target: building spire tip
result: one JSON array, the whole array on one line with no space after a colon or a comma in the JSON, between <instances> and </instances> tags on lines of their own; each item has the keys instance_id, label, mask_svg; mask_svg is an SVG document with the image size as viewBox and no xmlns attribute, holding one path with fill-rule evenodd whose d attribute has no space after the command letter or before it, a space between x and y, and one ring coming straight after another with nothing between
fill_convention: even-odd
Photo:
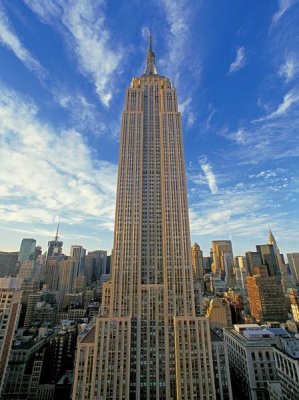
<instances>
[{"instance_id":1,"label":"building spire tip","mask_svg":"<svg viewBox=\"0 0 299 400\"><path fill-rule=\"evenodd\" d=\"M157 71L155 63L155 55L153 51L152 44L152 32L150 28L149 30L149 44L146 59L146 64L145 75L156 75L157 73Z\"/></svg>"}]
</instances>

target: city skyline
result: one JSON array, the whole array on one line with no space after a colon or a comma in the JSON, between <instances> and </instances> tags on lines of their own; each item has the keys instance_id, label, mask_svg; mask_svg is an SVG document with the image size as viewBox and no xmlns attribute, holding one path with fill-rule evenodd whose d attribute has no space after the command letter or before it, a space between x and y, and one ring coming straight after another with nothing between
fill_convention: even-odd
<instances>
[{"instance_id":1,"label":"city skyline","mask_svg":"<svg viewBox=\"0 0 299 400\"><path fill-rule=\"evenodd\" d=\"M185 2L151 1L142 6L134 2L73 2L71 8L66 1L50 2L42 6L30 0L16 3L5 1L0 2L0 123L2 171L0 175L1 223L2 250L18 250L22 239L32 237L46 250L48 241L54 237L59 215L61 219L60 236L66 250L73 244L80 244L89 250L100 248L111 249L112 243L121 109L124 103L124 91L133 74L142 73L148 28L152 28L159 72L169 77L180 94L180 109L182 113L192 243L197 241L207 256L212 240L232 240L234 255L240 255L266 242L270 225L282 253L298 251L298 172L296 168L299 152L297 128L299 93L298 66L298 2L289 0L263 4L259 2L237 5L200 4L189 9ZM134 8L136 18L129 21Z\"/></svg>"}]
</instances>

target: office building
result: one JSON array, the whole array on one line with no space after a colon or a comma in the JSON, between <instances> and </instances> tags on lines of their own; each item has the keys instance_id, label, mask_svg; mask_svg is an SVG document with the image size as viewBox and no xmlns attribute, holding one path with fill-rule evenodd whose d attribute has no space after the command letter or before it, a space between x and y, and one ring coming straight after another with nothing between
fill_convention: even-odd
<instances>
[{"instance_id":1,"label":"office building","mask_svg":"<svg viewBox=\"0 0 299 400\"><path fill-rule=\"evenodd\" d=\"M3 377L5 373L10 350L14 334L18 326L21 310L21 293L15 289L16 285L15 278L7 278L9 279L2 278L1 282L0 293L0 394L3 383Z\"/></svg>"},{"instance_id":2,"label":"office building","mask_svg":"<svg viewBox=\"0 0 299 400\"><path fill-rule=\"evenodd\" d=\"M255 252L249 251L245 253L246 263L247 263L248 273L254 274L254 269L257 265L258 266L262 265L262 260L259 252Z\"/></svg>"},{"instance_id":3,"label":"office building","mask_svg":"<svg viewBox=\"0 0 299 400\"><path fill-rule=\"evenodd\" d=\"M0 277L11 276L15 276L16 272L16 266L18 258L19 253L17 252L6 252L0 251Z\"/></svg>"},{"instance_id":4,"label":"office building","mask_svg":"<svg viewBox=\"0 0 299 400\"><path fill-rule=\"evenodd\" d=\"M231 279L233 275L233 257L232 244L230 240L218 240L216 241L212 241L212 246L213 262L211 268L212 272L216 275L220 275L222 279L226 281L229 285Z\"/></svg>"},{"instance_id":5,"label":"office building","mask_svg":"<svg viewBox=\"0 0 299 400\"><path fill-rule=\"evenodd\" d=\"M289 291L289 295L291 310L293 317L294 321L298 322L299 324L299 296L298 291L294 289L290 289Z\"/></svg>"},{"instance_id":6,"label":"office building","mask_svg":"<svg viewBox=\"0 0 299 400\"><path fill-rule=\"evenodd\" d=\"M276 277L277 282L281 284L281 273L275 252L274 246L271 244L266 244L262 245L257 245L256 248L258 253L259 253L262 263L262 265L266 266L268 271L268 275L271 276Z\"/></svg>"},{"instance_id":7,"label":"office building","mask_svg":"<svg viewBox=\"0 0 299 400\"><path fill-rule=\"evenodd\" d=\"M78 273L79 275L84 274L84 265L85 261L86 249L82 248L84 247L80 245L72 245L71 248L70 253L70 257L74 258L78 264Z\"/></svg>"},{"instance_id":8,"label":"office building","mask_svg":"<svg viewBox=\"0 0 299 400\"><path fill-rule=\"evenodd\" d=\"M231 328L223 328L224 340L227 344L229 361L231 372L231 376L233 392L233 396L237 399L241 398L253 400L267 400L267 381L277 381L278 379L273 351L273 345L278 342L277 334L270 328L266 329L254 324L244 324L242 325L235 325Z\"/></svg>"},{"instance_id":9,"label":"office building","mask_svg":"<svg viewBox=\"0 0 299 400\"><path fill-rule=\"evenodd\" d=\"M232 326L232 320L231 309L229 303L224 300L224 299L216 297L211 300L208 308L206 314L207 318L209 318L210 326L212 328L219 328L219 329Z\"/></svg>"},{"instance_id":10,"label":"office building","mask_svg":"<svg viewBox=\"0 0 299 400\"><path fill-rule=\"evenodd\" d=\"M18 259L18 263L22 264L21 263L28 260L34 260L36 243L36 240L31 238L24 238L22 240L19 252Z\"/></svg>"},{"instance_id":11,"label":"office building","mask_svg":"<svg viewBox=\"0 0 299 400\"><path fill-rule=\"evenodd\" d=\"M203 254L199 246L196 242L192 247L191 255L192 259L193 280L194 282L194 291L196 308L198 313L201 314L201 296L204 291L204 281L203 276L204 278L203 261Z\"/></svg>"},{"instance_id":12,"label":"office building","mask_svg":"<svg viewBox=\"0 0 299 400\"><path fill-rule=\"evenodd\" d=\"M216 397L217 400L233 400L229 364L227 345L224 341L222 332L218 330L211 330L212 350L215 381Z\"/></svg>"},{"instance_id":13,"label":"office building","mask_svg":"<svg viewBox=\"0 0 299 400\"><path fill-rule=\"evenodd\" d=\"M287 253L287 257L289 265L290 270L294 281L295 285L299 286L299 253Z\"/></svg>"},{"instance_id":14,"label":"office building","mask_svg":"<svg viewBox=\"0 0 299 400\"><path fill-rule=\"evenodd\" d=\"M255 267L255 275L247 277L248 297L251 315L259 322L268 321L278 321L285 322L287 319L287 313L284 293L281 285L277 283L277 280L275 276L269 276L267 266L261 266L259 267Z\"/></svg>"},{"instance_id":15,"label":"office building","mask_svg":"<svg viewBox=\"0 0 299 400\"><path fill-rule=\"evenodd\" d=\"M155 64L155 57L150 43L147 55L145 75L134 78L126 93L121 132L120 153L112 266L110 302L107 312L99 317L96 323L93 367L88 377L80 365L90 354L90 339L78 342L78 354L75 372L73 399L93 398L110 399L159 399L215 399L214 379L209 324L208 319L196 315L193 281L185 169L180 116L176 92L168 78L158 75ZM87 394L82 387L90 388Z\"/></svg>"},{"instance_id":16,"label":"office building","mask_svg":"<svg viewBox=\"0 0 299 400\"><path fill-rule=\"evenodd\" d=\"M292 336L285 331L285 334L280 336L279 341L273 350L278 377L279 381L281 385L282 399L295 400L299 400L299 339Z\"/></svg>"},{"instance_id":17,"label":"office building","mask_svg":"<svg viewBox=\"0 0 299 400\"><path fill-rule=\"evenodd\" d=\"M54 240L48 242L48 248L47 257L60 256L62 255L63 241L59 240L59 236L58 236L60 224L60 221L57 226L57 229L56 234Z\"/></svg>"}]
</instances>

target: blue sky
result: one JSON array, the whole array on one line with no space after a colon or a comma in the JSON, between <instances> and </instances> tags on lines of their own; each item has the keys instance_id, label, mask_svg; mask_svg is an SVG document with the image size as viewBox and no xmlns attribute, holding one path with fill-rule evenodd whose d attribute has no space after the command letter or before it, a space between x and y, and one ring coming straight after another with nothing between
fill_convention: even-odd
<instances>
[{"instance_id":1,"label":"blue sky","mask_svg":"<svg viewBox=\"0 0 299 400\"><path fill-rule=\"evenodd\" d=\"M198 241L207 256L211 240L232 239L235 256L267 241L269 225L282 252L299 251L298 231L299 149L299 0L249 0L245 1L135 0L0 0L0 216L1 250L18 250L22 237L34 237L45 251L47 242L54 236L59 215L61 219L61 236L67 253L71 244L83 244L88 250L112 248L120 122L125 90L133 77L143 73L149 26L153 33L158 72L169 77L177 88L183 123L192 241Z\"/></svg>"}]
</instances>

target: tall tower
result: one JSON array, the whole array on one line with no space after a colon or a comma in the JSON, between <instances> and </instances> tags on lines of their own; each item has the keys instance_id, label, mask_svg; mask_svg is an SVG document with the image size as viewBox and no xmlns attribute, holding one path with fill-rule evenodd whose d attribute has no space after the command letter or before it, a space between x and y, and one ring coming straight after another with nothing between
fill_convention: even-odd
<instances>
[{"instance_id":1,"label":"tall tower","mask_svg":"<svg viewBox=\"0 0 299 400\"><path fill-rule=\"evenodd\" d=\"M207 318L197 316L194 296L186 183L181 123L181 117L178 111L176 90L172 86L169 79L157 73L151 37L147 53L145 74L133 79L126 93L124 110L122 120L116 206L111 285L106 287L110 294L104 293L103 298L110 298L110 302L103 307L101 316L97 319L95 332L90 332L78 344L76 363L73 399L93 398L100 399L215 399L215 394L209 326ZM93 360L92 367L89 366L91 356Z\"/></svg>"}]
</instances>

